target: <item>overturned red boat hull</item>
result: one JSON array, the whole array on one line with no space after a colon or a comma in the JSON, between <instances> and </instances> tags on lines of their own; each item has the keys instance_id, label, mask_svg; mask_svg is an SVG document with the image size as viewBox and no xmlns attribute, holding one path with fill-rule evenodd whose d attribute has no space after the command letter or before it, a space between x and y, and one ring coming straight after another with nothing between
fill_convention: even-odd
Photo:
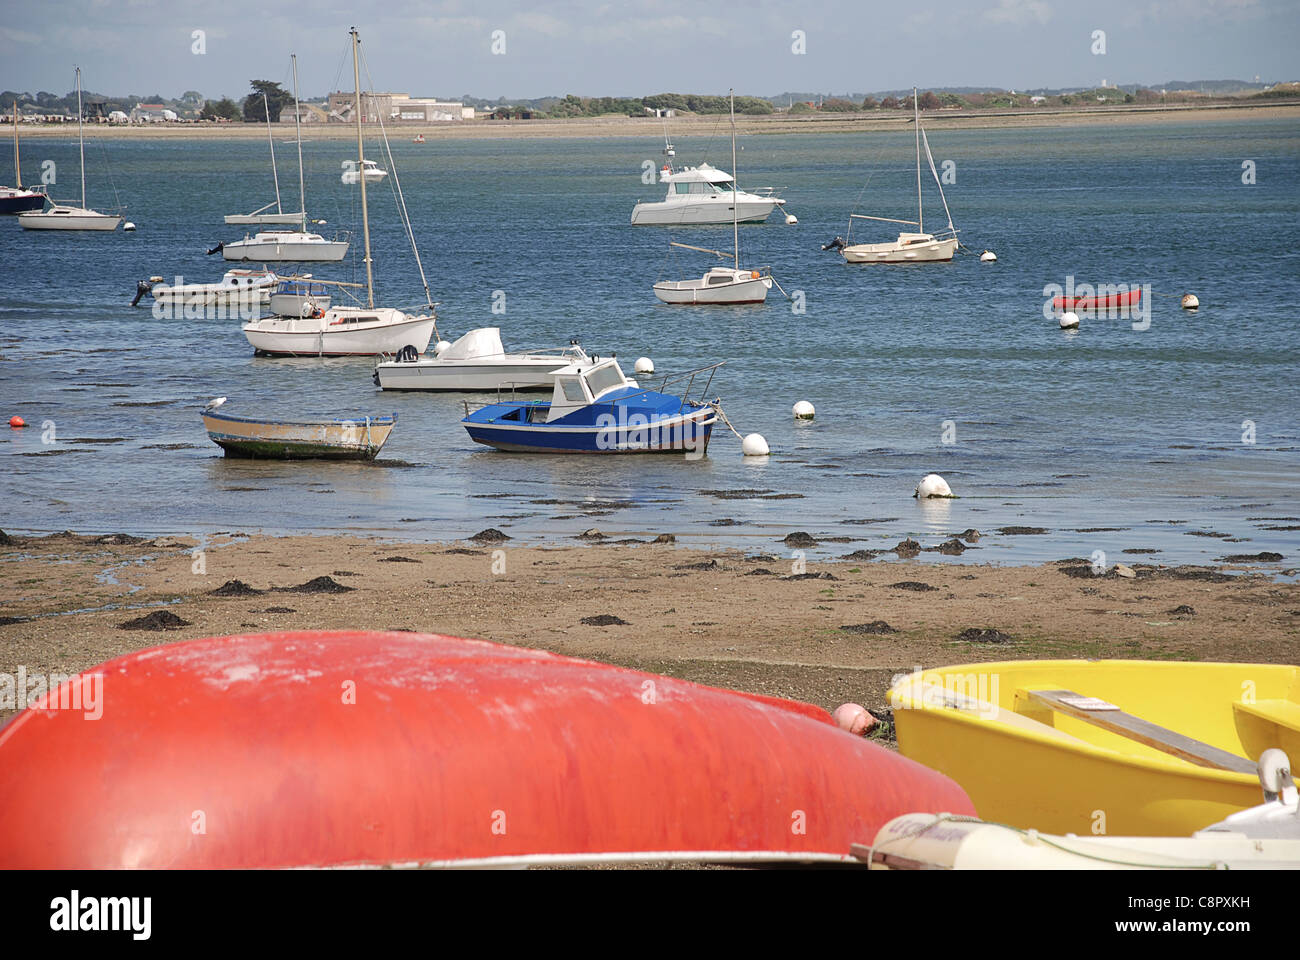
<instances>
[{"instance_id":1,"label":"overturned red boat hull","mask_svg":"<svg viewBox=\"0 0 1300 960\"><path fill-rule=\"evenodd\" d=\"M195 640L133 653L78 676L65 689L102 682L102 717L69 708L66 692L55 710L31 706L0 731L0 868L252 868L309 866L514 864L672 858L732 861L849 860L849 846L904 812L975 813L965 793L950 779L837 728L822 709L535 651L442 636L391 632L299 632Z\"/></svg>"},{"instance_id":2,"label":"overturned red boat hull","mask_svg":"<svg viewBox=\"0 0 1300 960\"><path fill-rule=\"evenodd\" d=\"M1138 306L1141 298L1141 288L1139 287L1125 292L1103 296L1071 297L1058 296L1053 299L1053 308L1060 310L1089 311L1116 309Z\"/></svg>"}]
</instances>

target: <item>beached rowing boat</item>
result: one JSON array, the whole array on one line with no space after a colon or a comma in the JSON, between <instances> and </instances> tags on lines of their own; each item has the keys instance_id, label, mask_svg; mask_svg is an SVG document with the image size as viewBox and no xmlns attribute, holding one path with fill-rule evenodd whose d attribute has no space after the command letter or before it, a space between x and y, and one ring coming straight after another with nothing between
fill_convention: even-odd
<instances>
[{"instance_id":1,"label":"beached rowing boat","mask_svg":"<svg viewBox=\"0 0 1300 960\"><path fill-rule=\"evenodd\" d=\"M822 708L511 646L434 635L360 631L279 633L201 639L134 652L81 674L0 728L0 868L266 868L316 866L493 866L650 860L848 862L850 844L908 811L974 813L963 791L945 777L837 727ZM106 686L113 692L94 723L84 718L95 711Z\"/></svg>"},{"instance_id":2,"label":"beached rowing boat","mask_svg":"<svg viewBox=\"0 0 1300 960\"><path fill-rule=\"evenodd\" d=\"M889 693L902 753L952 777L968 791L982 818L1057 833L1182 837L1259 802L1259 785L1255 760L1269 747L1300 757L1300 668L1288 665L1064 660L987 663L913 672L898 679Z\"/></svg>"},{"instance_id":3,"label":"beached rowing boat","mask_svg":"<svg viewBox=\"0 0 1300 960\"><path fill-rule=\"evenodd\" d=\"M227 456L278 459L336 459L373 460L381 450L397 420L396 412L390 416L292 421L239 417L218 412L211 404L202 414L209 438L224 450Z\"/></svg>"},{"instance_id":4,"label":"beached rowing boat","mask_svg":"<svg viewBox=\"0 0 1300 960\"><path fill-rule=\"evenodd\" d=\"M1136 306L1141 302L1141 287L1135 287L1130 290L1099 296L1053 297L1053 309L1080 312L1088 312L1100 310L1114 310Z\"/></svg>"}]
</instances>

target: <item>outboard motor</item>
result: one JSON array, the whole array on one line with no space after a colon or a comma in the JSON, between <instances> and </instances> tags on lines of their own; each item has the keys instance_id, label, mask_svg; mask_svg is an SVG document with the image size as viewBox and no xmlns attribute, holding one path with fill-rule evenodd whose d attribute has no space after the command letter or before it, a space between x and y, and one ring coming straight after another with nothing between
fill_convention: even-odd
<instances>
[{"instance_id":1,"label":"outboard motor","mask_svg":"<svg viewBox=\"0 0 1300 960\"><path fill-rule=\"evenodd\" d=\"M212 255L221 252L224 248L224 242L219 242L214 248L207 250L207 255Z\"/></svg>"},{"instance_id":2,"label":"outboard motor","mask_svg":"<svg viewBox=\"0 0 1300 960\"><path fill-rule=\"evenodd\" d=\"M829 250L842 251L847 245L845 240L841 236L836 236L833 240L826 244L822 245L821 249L824 251Z\"/></svg>"},{"instance_id":3,"label":"outboard motor","mask_svg":"<svg viewBox=\"0 0 1300 960\"><path fill-rule=\"evenodd\" d=\"M402 347L397 353L396 358L396 362L412 362L416 361L418 357L418 353L414 345L409 344ZM376 382L378 376L376 371Z\"/></svg>"},{"instance_id":4,"label":"outboard motor","mask_svg":"<svg viewBox=\"0 0 1300 960\"><path fill-rule=\"evenodd\" d=\"M145 280L137 281L137 292L131 304L132 308L138 306L140 300L151 293L153 285L152 282Z\"/></svg>"}]
</instances>

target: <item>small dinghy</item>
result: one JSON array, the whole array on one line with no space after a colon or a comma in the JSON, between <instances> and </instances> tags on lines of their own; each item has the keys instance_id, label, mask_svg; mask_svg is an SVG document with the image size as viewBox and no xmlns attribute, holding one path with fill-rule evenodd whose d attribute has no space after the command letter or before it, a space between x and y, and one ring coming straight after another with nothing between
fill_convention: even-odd
<instances>
[{"instance_id":1,"label":"small dinghy","mask_svg":"<svg viewBox=\"0 0 1300 960\"><path fill-rule=\"evenodd\" d=\"M1088 312L1114 310L1138 306L1141 298L1141 287L1135 287L1130 290L1101 296L1053 297L1053 309L1077 312Z\"/></svg>"},{"instance_id":2,"label":"small dinghy","mask_svg":"<svg viewBox=\"0 0 1300 960\"><path fill-rule=\"evenodd\" d=\"M217 412L225 398L218 398L203 410L202 417L210 439L224 450L227 456L251 458L284 459L330 459L373 460L379 453L397 421L396 412L389 416L291 421L241 417Z\"/></svg>"},{"instance_id":3,"label":"small dinghy","mask_svg":"<svg viewBox=\"0 0 1300 960\"><path fill-rule=\"evenodd\" d=\"M507 354L501 340L498 327L472 329L448 346L444 343L433 357L420 357L414 349L404 349L393 359L387 359L377 364L373 376L374 383L384 390L456 391L513 390L549 390L553 388L552 372L573 363L586 363L592 360L575 340L567 347Z\"/></svg>"},{"instance_id":4,"label":"small dinghy","mask_svg":"<svg viewBox=\"0 0 1300 960\"><path fill-rule=\"evenodd\" d=\"M518 452L579 453L684 453L703 457L718 416L717 402L702 401L718 363L663 381L661 388L686 379L686 387L679 396L640 388L637 382L626 377L614 358L594 362L570 364L550 374L554 383L552 401L501 401L468 413L462 422L473 441L504 450ZM688 399L696 378L705 372L709 374L698 401Z\"/></svg>"},{"instance_id":5,"label":"small dinghy","mask_svg":"<svg viewBox=\"0 0 1300 960\"><path fill-rule=\"evenodd\" d=\"M1273 747L1300 756L1300 668L1291 665L1077 660L985 663L912 672L897 679L890 691L900 751L963 784L984 818L1024 829L1091 835L1101 826L1107 835L1184 836L1258 803L1259 787L1255 758Z\"/></svg>"},{"instance_id":6,"label":"small dinghy","mask_svg":"<svg viewBox=\"0 0 1300 960\"><path fill-rule=\"evenodd\" d=\"M825 709L534 650L438 635L357 631L276 633L198 639L130 653L80 674L25 709L0 731L0 869L258 869L355 866L486 867L667 861L747 863L851 862L850 845L906 812L975 814L969 799L952 780L836 726ZM194 828L197 807L207 831Z\"/></svg>"}]
</instances>

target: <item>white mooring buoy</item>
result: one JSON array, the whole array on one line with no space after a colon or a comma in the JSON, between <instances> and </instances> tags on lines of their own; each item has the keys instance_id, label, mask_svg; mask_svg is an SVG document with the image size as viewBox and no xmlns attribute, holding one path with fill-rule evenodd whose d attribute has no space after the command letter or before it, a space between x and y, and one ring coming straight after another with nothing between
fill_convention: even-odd
<instances>
[{"instance_id":1,"label":"white mooring buoy","mask_svg":"<svg viewBox=\"0 0 1300 960\"><path fill-rule=\"evenodd\" d=\"M940 476L936 474L929 474L922 478L915 489L914 497L918 499L941 498L950 498L954 496L947 482Z\"/></svg>"},{"instance_id":2,"label":"white mooring buoy","mask_svg":"<svg viewBox=\"0 0 1300 960\"><path fill-rule=\"evenodd\" d=\"M136 229L136 224L130 221L126 221L123 226L124 232L134 232Z\"/></svg>"},{"instance_id":3,"label":"white mooring buoy","mask_svg":"<svg viewBox=\"0 0 1300 960\"><path fill-rule=\"evenodd\" d=\"M997 256L991 251L986 249L981 254L979 258L980 262L997 262Z\"/></svg>"},{"instance_id":4,"label":"white mooring buoy","mask_svg":"<svg viewBox=\"0 0 1300 960\"><path fill-rule=\"evenodd\" d=\"M654 365L651 359L647 357L639 357L634 364L634 372L638 374L644 374L646 375L654 373Z\"/></svg>"},{"instance_id":5,"label":"white mooring buoy","mask_svg":"<svg viewBox=\"0 0 1300 960\"><path fill-rule=\"evenodd\" d=\"M800 401L794 404L792 410L793 414L796 419L809 420L813 419L815 415L815 408L813 404L807 401Z\"/></svg>"},{"instance_id":6,"label":"white mooring buoy","mask_svg":"<svg viewBox=\"0 0 1300 960\"><path fill-rule=\"evenodd\" d=\"M435 357L439 356L452 345L450 342L444 340L440 340L435 345L434 352Z\"/></svg>"},{"instance_id":7,"label":"white mooring buoy","mask_svg":"<svg viewBox=\"0 0 1300 960\"><path fill-rule=\"evenodd\" d=\"M790 213L785 213L785 223L788 225L794 225L798 223L798 220L796 216Z\"/></svg>"},{"instance_id":8,"label":"white mooring buoy","mask_svg":"<svg viewBox=\"0 0 1300 960\"><path fill-rule=\"evenodd\" d=\"M1181 298L1181 308L1188 310L1196 310L1199 306L1199 300L1194 294L1188 293Z\"/></svg>"},{"instance_id":9,"label":"white mooring buoy","mask_svg":"<svg viewBox=\"0 0 1300 960\"><path fill-rule=\"evenodd\" d=\"M767 442L762 435L756 433L752 433L743 437L742 444L742 451L744 456L751 457L758 457L770 455L770 450Z\"/></svg>"},{"instance_id":10,"label":"white mooring buoy","mask_svg":"<svg viewBox=\"0 0 1300 960\"><path fill-rule=\"evenodd\" d=\"M1077 314L1073 312L1066 312L1059 318L1059 324L1062 329L1077 329L1080 325L1080 320Z\"/></svg>"}]
</instances>

